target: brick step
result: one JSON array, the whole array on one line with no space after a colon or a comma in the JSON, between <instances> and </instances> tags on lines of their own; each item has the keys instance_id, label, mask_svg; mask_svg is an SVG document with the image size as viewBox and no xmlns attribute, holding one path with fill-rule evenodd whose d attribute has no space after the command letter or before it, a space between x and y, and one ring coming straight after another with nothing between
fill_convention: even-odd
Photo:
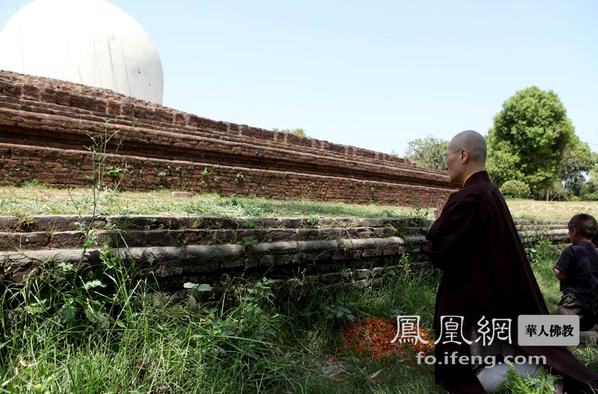
<instances>
[{"instance_id":1,"label":"brick step","mask_svg":"<svg viewBox=\"0 0 598 394\"><path fill-rule=\"evenodd\" d=\"M118 185L122 191L140 191L164 188L205 193L217 193L223 196L248 196L287 200L305 199L315 201L358 203L371 203L410 206L434 206L439 199L448 197L451 189L427 185L421 182L417 185L399 182L389 182L334 176L217 165L212 164L108 154L106 158L110 165L119 168L127 168L126 176L104 178L109 185ZM34 179L58 187L89 187L93 174L91 153L87 151L76 151L0 143L0 165L5 166L0 174L0 184L13 185L28 182Z\"/></svg>"},{"instance_id":2,"label":"brick step","mask_svg":"<svg viewBox=\"0 0 598 394\"><path fill-rule=\"evenodd\" d=\"M228 244L250 245L262 242L296 241L334 240L346 238L355 239L378 238L384 238L396 235L396 231L390 227L359 227L355 228L326 228L322 229L304 228L221 229L135 230L102 230L91 232L87 242L93 246L105 246L113 248L163 246L179 247L191 245L213 245ZM0 232L0 250L6 251L52 249L61 249L82 248L86 241L85 232L79 231L65 231L59 232L49 231L39 232Z\"/></svg>"},{"instance_id":3,"label":"brick step","mask_svg":"<svg viewBox=\"0 0 598 394\"><path fill-rule=\"evenodd\" d=\"M343 266L342 262L352 262L351 266L363 268L360 259L371 260L369 265L376 266L379 260L401 255L407 251L412 241L399 237L382 238L325 240L264 242L248 245L231 244L215 245L190 245L182 247L136 247L111 249L108 254L126 263L134 262L140 275L150 275L158 279L202 274L217 276L230 270L237 271L257 270L263 272L275 271L281 267L288 272L289 266L302 267L305 274L337 271ZM106 252L96 248L85 249L71 249L39 250L14 252L8 251L0 251L0 271L5 279L18 282L43 262L47 264L67 263L78 267L98 263L107 257Z\"/></svg>"},{"instance_id":4,"label":"brick step","mask_svg":"<svg viewBox=\"0 0 598 394\"><path fill-rule=\"evenodd\" d=\"M529 242L537 239L540 237L553 241L565 242L569 240L568 233L568 229L544 229L540 230L534 229L532 230L524 231L520 231L520 236L523 242Z\"/></svg>"},{"instance_id":5,"label":"brick step","mask_svg":"<svg viewBox=\"0 0 598 394\"><path fill-rule=\"evenodd\" d=\"M385 162L363 162L355 158L322 156L317 152L308 153L295 151L288 145L269 147L243 142L228 142L213 137L187 136L153 129L127 128L113 124L111 128L120 130L120 136L123 142L119 154L170 160L174 158L186 161L212 163L226 163L233 166L245 166L251 168L265 168L275 170L287 170L309 174L340 176L389 182L397 182L451 188L445 175L418 169L388 166ZM63 149L72 149L83 150L85 145L89 145L89 133L104 135L103 124L79 120L68 129L68 134L62 134L55 141L46 134L55 135L55 130L63 128L65 122L72 123L72 119L65 117L49 117L36 114L26 117L14 110L4 109L0 111L0 124L9 127L16 127L21 130L29 130L20 139L19 132L12 131L1 138L4 143L29 144L36 144L35 138L41 139L38 144ZM68 138L76 140L60 142L60 138ZM35 137L35 132L41 134Z\"/></svg>"},{"instance_id":6,"label":"brick step","mask_svg":"<svg viewBox=\"0 0 598 394\"><path fill-rule=\"evenodd\" d=\"M191 135L215 138L225 141L246 143L251 142L258 145L274 148L286 148L296 151L307 153L313 153L334 158L351 158L358 161L376 164L382 163L392 167L417 169L415 165L403 159L379 152L378 158L372 158L355 154L354 147L335 144L323 140L309 139L311 146L289 142L289 136L281 132L274 132L269 130L244 127L241 125L227 124L228 129L224 131L220 128L210 128L207 121L208 126L191 127L172 124L172 115L170 115L171 121L150 121L139 119L132 121L128 118L123 116L112 118L111 125L117 125L134 128L144 128L181 134L182 136ZM106 118L106 114L48 103L40 103L36 101L6 97L0 97L0 107L20 111L30 112L34 114L42 114L71 117L75 114L78 119L104 124ZM334 146L336 149L326 149L326 146ZM439 173L443 174L443 171L430 171ZM262 134L259 138L255 135ZM247 133L251 128L251 134Z\"/></svg>"},{"instance_id":7,"label":"brick step","mask_svg":"<svg viewBox=\"0 0 598 394\"><path fill-rule=\"evenodd\" d=\"M179 247L193 245L215 245L226 244L251 245L262 242L333 240L346 238L353 239L382 238L391 237L397 235L397 229L391 226L381 227L327 228L266 228L212 229L178 229L136 230L132 229L108 230L99 230L91 232L87 242L92 246L96 245L114 248L133 247ZM0 250L9 251L51 249L66 249L83 247L86 242L85 232L81 231L49 231L17 232L0 232ZM568 237L568 231L563 229L546 229L541 231L544 237L551 240L566 241ZM410 243L417 244L423 243L424 239L418 232L422 232L421 228L415 227L407 228L403 227L401 231L402 235L412 234L407 237ZM538 237L538 230L520 231L520 235L524 243Z\"/></svg>"},{"instance_id":8,"label":"brick step","mask_svg":"<svg viewBox=\"0 0 598 394\"><path fill-rule=\"evenodd\" d=\"M548 223L544 224L515 224L519 231L533 231L554 230L566 230L567 227L566 223Z\"/></svg>"},{"instance_id":9,"label":"brick step","mask_svg":"<svg viewBox=\"0 0 598 394\"><path fill-rule=\"evenodd\" d=\"M295 229L299 228L314 229L351 229L365 227L373 228L380 227L388 227L400 230L417 230L424 226L428 226L429 222L418 218L400 217L354 218L280 217L245 217L231 218L216 216L150 216L146 215L102 216L52 215L41 215L25 218L21 218L14 216L0 216L0 232L50 232L79 231L90 226L91 222L96 230L149 230L220 229Z\"/></svg>"}]
</instances>

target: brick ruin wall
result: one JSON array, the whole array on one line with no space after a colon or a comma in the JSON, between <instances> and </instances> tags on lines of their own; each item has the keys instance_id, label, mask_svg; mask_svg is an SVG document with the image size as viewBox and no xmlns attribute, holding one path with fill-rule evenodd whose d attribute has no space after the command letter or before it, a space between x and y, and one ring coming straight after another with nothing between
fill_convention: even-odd
<instances>
[{"instance_id":1,"label":"brick ruin wall","mask_svg":"<svg viewBox=\"0 0 598 394\"><path fill-rule=\"evenodd\" d=\"M406 160L387 154L311 138L302 138L291 134L207 119L125 96L107 90L43 78L0 71L0 185L17 185L34 180L59 187L89 186L93 177L92 138L100 141L112 135L106 149L106 179L124 190L151 190L161 188L202 192L214 192L224 195L244 195L286 199L304 199L361 203L378 203L413 206L433 206L454 190L444 172L420 169Z\"/></svg>"},{"instance_id":2,"label":"brick ruin wall","mask_svg":"<svg viewBox=\"0 0 598 394\"><path fill-rule=\"evenodd\" d=\"M325 285L350 284L365 286L379 282L383 276L403 272L408 262L413 269L431 266L421 251L430 222L419 218L322 218L315 222L308 218L225 218L205 216L174 217L170 216L42 216L26 218L0 216L0 285L5 282L19 283L47 263L49 268L60 262L70 263L82 270L101 261L101 251L119 256L125 261L133 262L140 276L155 278L163 289L181 289L185 282L214 283L224 276L252 278L266 277L288 284L298 283ZM568 240L566 222L536 222L520 220L516 224L523 242L529 242L539 238L560 242Z\"/></svg>"},{"instance_id":3,"label":"brick ruin wall","mask_svg":"<svg viewBox=\"0 0 598 394\"><path fill-rule=\"evenodd\" d=\"M59 216L52 215L26 218L0 216L0 285L5 282L18 283L45 264L51 267L60 262L70 263L81 268L101 262L101 251L122 257L122 261L134 262L140 276L155 278L163 289L180 289L186 281L198 283L213 283L224 276L252 278L266 277L283 282L290 281L325 285L347 283L363 286L379 281L381 277L392 272L402 272L401 261L415 269L431 266L421 251L430 222L419 218L322 218L315 222L307 218L222 218L206 216ZM562 242L568 239L566 222L536 222L521 220L516 223L523 243L540 239Z\"/></svg>"}]
</instances>

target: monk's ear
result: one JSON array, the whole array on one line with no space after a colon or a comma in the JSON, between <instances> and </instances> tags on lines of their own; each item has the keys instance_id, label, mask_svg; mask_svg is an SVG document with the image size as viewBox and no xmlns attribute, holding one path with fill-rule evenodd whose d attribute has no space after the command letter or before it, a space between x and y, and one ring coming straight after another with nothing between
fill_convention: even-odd
<instances>
[{"instance_id":1,"label":"monk's ear","mask_svg":"<svg viewBox=\"0 0 598 394\"><path fill-rule=\"evenodd\" d=\"M460 152L460 155L462 163L465 164L469 162L470 158L470 152L466 150L462 149Z\"/></svg>"}]
</instances>

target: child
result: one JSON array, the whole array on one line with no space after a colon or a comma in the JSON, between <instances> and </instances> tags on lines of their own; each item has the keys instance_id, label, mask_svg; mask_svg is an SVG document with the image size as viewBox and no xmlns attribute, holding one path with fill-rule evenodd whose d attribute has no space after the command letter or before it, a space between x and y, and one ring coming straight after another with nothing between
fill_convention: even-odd
<instances>
[{"instance_id":1,"label":"child","mask_svg":"<svg viewBox=\"0 0 598 394\"><path fill-rule=\"evenodd\" d=\"M560 314L570 315L575 314L580 315L580 330L584 331L592 328L598 321L598 251L592 241L598 234L598 224L593 216L585 214L576 214L568 222L569 238L572 244L565 249L553 269L560 282L560 289L563 295L557 306Z\"/></svg>"}]
</instances>

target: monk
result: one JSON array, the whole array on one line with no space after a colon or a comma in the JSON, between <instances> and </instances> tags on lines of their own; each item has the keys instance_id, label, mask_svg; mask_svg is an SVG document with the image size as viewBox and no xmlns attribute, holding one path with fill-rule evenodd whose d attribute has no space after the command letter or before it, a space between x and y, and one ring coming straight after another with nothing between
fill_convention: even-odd
<instances>
[{"instance_id":1,"label":"monk","mask_svg":"<svg viewBox=\"0 0 598 394\"><path fill-rule=\"evenodd\" d=\"M433 326L438 337L442 331L441 321L443 316L463 316L461 331L463 340L451 343L438 342L435 348L436 360L442 360L445 352L468 356L472 354L476 342L472 340L479 321L497 319L510 319L512 342L509 347L498 348L499 355L508 349L522 355L540 355L545 357L547 369L553 374L561 375L565 391L569 393L581 393L598 388L598 373L587 369L564 347L551 346L525 347L517 345L517 315L549 314L508 208L502 195L491 182L485 169L486 147L484 138L476 131L465 131L456 135L449 143L445 159L451 183L460 186L459 190L450 195L439 216L426 235L427 243L423 250L442 274L437 293ZM486 391L479 378L479 367L445 362L441 365L435 364L435 380L452 393L485 393Z\"/></svg>"}]
</instances>

